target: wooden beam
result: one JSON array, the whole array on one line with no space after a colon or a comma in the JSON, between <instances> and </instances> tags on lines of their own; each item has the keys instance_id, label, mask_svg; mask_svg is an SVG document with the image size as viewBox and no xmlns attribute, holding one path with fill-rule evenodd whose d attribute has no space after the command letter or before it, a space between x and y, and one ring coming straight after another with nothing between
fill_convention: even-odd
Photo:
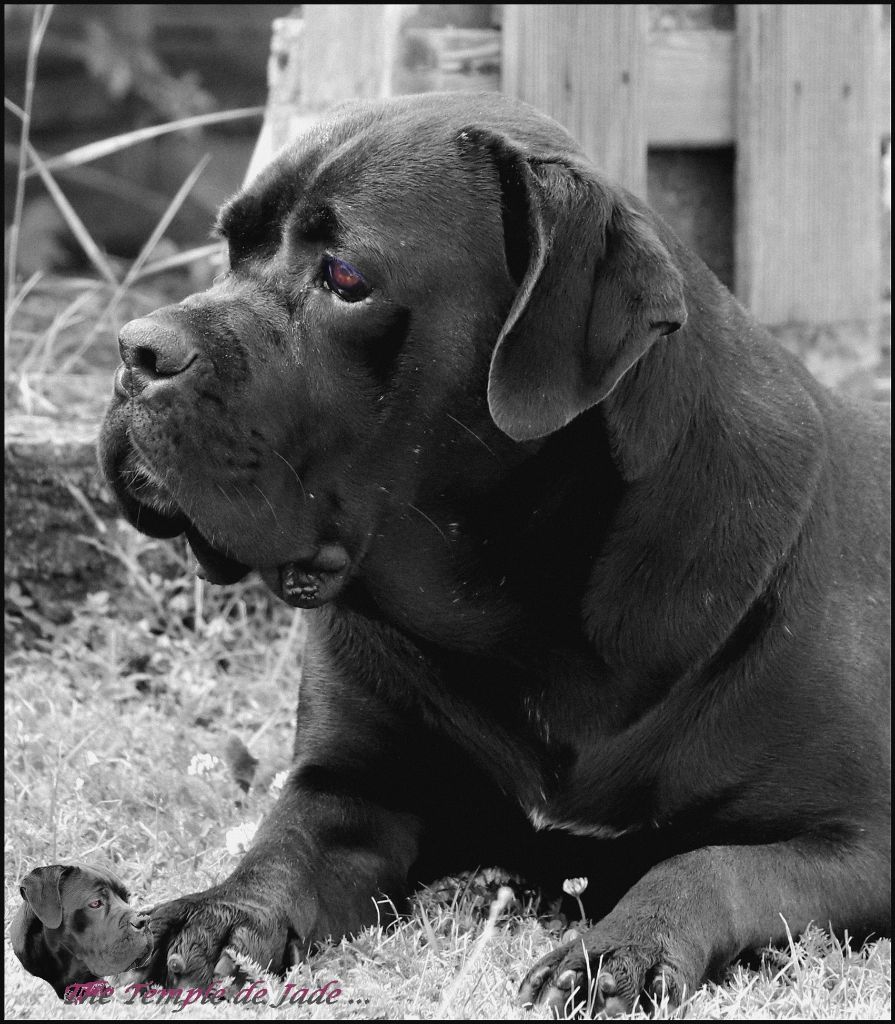
<instances>
[{"instance_id":1,"label":"wooden beam","mask_svg":"<svg viewBox=\"0 0 895 1024\"><path fill-rule=\"evenodd\" d=\"M502 90L536 106L563 124L600 168L613 178L643 197L646 193L646 50L648 15L646 5L582 4L504 5Z\"/></svg>"},{"instance_id":2,"label":"wooden beam","mask_svg":"<svg viewBox=\"0 0 895 1024\"><path fill-rule=\"evenodd\" d=\"M764 322L866 320L878 307L880 288L880 166L876 82L879 25L876 5L743 4L737 7L738 98L735 281L737 295Z\"/></svg>"},{"instance_id":3,"label":"wooden beam","mask_svg":"<svg viewBox=\"0 0 895 1024\"><path fill-rule=\"evenodd\" d=\"M505 41L501 30L407 29L407 35L425 43L435 58L434 66L412 74L371 46L371 40L388 39L394 47L395 13L402 5L385 5L392 13L368 26L362 40L346 34L332 36L342 21L344 8L306 5L309 16L326 45L307 44L314 57L307 63L297 41L305 22L292 18L275 22L274 43L277 64L271 71L271 101L291 106L293 114L305 116L330 94L343 98L358 73L363 87L375 95L388 90L387 71L392 69L394 91L497 89L498 76L489 73L502 62L505 87L527 75L518 51L500 55ZM735 33L711 28L651 32L646 43L646 137L648 146L666 148L730 146L735 143L736 66ZM881 140L891 134L891 38L879 25L876 61L877 131ZM291 76L297 81L287 102L283 82ZM474 38L476 46L457 49L464 37ZM330 52L337 39L341 55L337 60ZM366 9L363 17L371 17L371 5L356 5ZM371 52L375 68L371 78L369 66ZM591 57L585 64L589 69L595 63ZM455 50L462 59L459 68Z\"/></svg>"},{"instance_id":4,"label":"wooden beam","mask_svg":"<svg viewBox=\"0 0 895 1024\"><path fill-rule=\"evenodd\" d=\"M347 98L381 98L390 94L397 35L402 12L401 5L375 4L305 4L303 8L304 30L302 40L302 102L306 111L321 111Z\"/></svg>"},{"instance_id":5,"label":"wooden beam","mask_svg":"<svg viewBox=\"0 0 895 1024\"><path fill-rule=\"evenodd\" d=\"M647 139L650 146L674 148L731 145L733 141L735 83L734 62L734 33L723 30L681 30L655 33L651 38L646 52L648 90Z\"/></svg>"},{"instance_id":6,"label":"wooden beam","mask_svg":"<svg viewBox=\"0 0 895 1024\"><path fill-rule=\"evenodd\" d=\"M891 138L891 62L892 52L891 31L884 31L880 25L879 36L879 47L877 59L879 69L877 85L878 107L877 111L878 129L881 138Z\"/></svg>"},{"instance_id":7,"label":"wooden beam","mask_svg":"<svg viewBox=\"0 0 895 1024\"><path fill-rule=\"evenodd\" d=\"M245 179L249 182L268 163L282 146L304 133L325 110L337 103L350 98L376 99L391 95L398 50L398 37L406 5L386 4L304 4L302 18L288 17L274 20L268 72L268 98L264 121Z\"/></svg>"},{"instance_id":8,"label":"wooden beam","mask_svg":"<svg viewBox=\"0 0 895 1024\"><path fill-rule=\"evenodd\" d=\"M737 82L735 33L727 30L677 30L654 32L650 37L646 53L648 90L647 137L649 146L671 148L733 145L735 140ZM879 5L870 5L876 9L869 13L875 24L876 51L873 57L874 77L873 89L876 99L876 134L880 140L891 136L891 36L876 19L880 16Z\"/></svg>"}]
</instances>

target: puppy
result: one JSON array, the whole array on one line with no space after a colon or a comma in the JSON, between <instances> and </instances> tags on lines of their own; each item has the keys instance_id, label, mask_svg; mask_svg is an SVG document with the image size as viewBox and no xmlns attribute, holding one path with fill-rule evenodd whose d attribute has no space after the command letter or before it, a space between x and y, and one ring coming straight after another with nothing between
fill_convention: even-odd
<instances>
[{"instance_id":1,"label":"puppy","mask_svg":"<svg viewBox=\"0 0 895 1024\"><path fill-rule=\"evenodd\" d=\"M130 907L128 890L110 871L81 864L55 864L34 869L21 882L20 891L24 901L12 924L11 936L14 952L26 970L48 982L61 999L66 989L71 984L96 981L106 976L142 965L151 953L152 941L147 915Z\"/></svg>"}]
</instances>

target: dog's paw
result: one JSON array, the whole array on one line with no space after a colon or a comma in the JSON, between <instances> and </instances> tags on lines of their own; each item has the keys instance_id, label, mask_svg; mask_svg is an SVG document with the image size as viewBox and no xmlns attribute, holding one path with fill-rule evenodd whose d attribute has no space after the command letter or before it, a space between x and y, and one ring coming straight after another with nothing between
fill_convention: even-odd
<instances>
[{"instance_id":1,"label":"dog's paw","mask_svg":"<svg viewBox=\"0 0 895 1024\"><path fill-rule=\"evenodd\" d=\"M275 904L253 894L250 899L229 891L225 885L204 892L192 894L157 906L151 910L151 926L154 942L153 958L142 973L147 978L170 987L203 988L216 979L240 974L237 962L228 950L247 958L264 970L282 972L291 946L288 921Z\"/></svg>"},{"instance_id":2,"label":"dog's paw","mask_svg":"<svg viewBox=\"0 0 895 1024\"><path fill-rule=\"evenodd\" d=\"M543 958L529 971L520 988L520 998L525 1006L545 1006L561 1018L603 1015L611 1017L630 1012L637 1003L644 1010L665 999L673 1006L680 1003L687 988L685 974L672 960L658 938L636 943L615 940L597 926L576 939L557 948Z\"/></svg>"}]
</instances>

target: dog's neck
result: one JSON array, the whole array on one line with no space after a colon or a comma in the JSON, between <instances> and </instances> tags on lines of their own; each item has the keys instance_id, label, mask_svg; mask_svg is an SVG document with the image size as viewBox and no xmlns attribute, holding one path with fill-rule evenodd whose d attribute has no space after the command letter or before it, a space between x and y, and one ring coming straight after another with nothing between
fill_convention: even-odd
<instances>
[{"instance_id":1,"label":"dog's neck","mask_svg":"<svg viewBox=\"0 0 895 1024\"><path fill-rule=\"evenodd\" d=\"M701 443L718 442L720 464L728 464L731 472L743 479L762 475L785 463L792 450L816 454L822 446L823 424L816 405L818 390L815 380L744 309L697 256L685 248L666 227L663 239L684 271L688 320L679 331L659 338L600 405L616 461L624 478L630 482L666 478L677 471L677 460L686 457L698 437Z\"/></svg>"},{"instance_id":2,"label":"dog's neck","mask_svg":"<svg viewBox=\"0 0 895 1024\"><path fill-rule=\"evenodd\" d=\"M518 652L534 637L553 637L561 647L575 642L581 594L594 558L620 498L622 483L610 455L598 413L592 410L546 441L527 446L527 454L502 470L499 481L492 478L479 499L467 492L451 506L452 489L441 480L425 481L411 502L397 502L383 520L348 601L419 639L461 652L496 657Z\"/></svg>"},{"instance_id":3,"label":"dog's neck","mask_svg":"<svg viewBox=\"0 0 895 1024\"><path fill-rule=\"evenodd\" d=\"M626 543L595 563L586 613L591 639L611 664L640 666L670 677L717 654L768 588L783 593L775 575L782 564L795 564L794 548L825 527L814 511L816 493L826 467L827 441L818 403L826 400L808 374L761 326L756 324L697 258L691 256L686 278L699 294L688 295L690 318L682 330L660 341L602 405L612 449L628 485L615 528L624 532ZM657 635L652 622L688 622L688 630ZM741 564L744 551L749 553L749 566Z\"/></svg>"}]
</instances>

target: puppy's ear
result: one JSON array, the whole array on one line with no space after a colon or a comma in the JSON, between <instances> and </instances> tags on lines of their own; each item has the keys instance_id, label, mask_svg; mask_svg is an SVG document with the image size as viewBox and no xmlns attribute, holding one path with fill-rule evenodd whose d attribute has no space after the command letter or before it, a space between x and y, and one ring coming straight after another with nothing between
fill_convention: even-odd
<instances>
[{"instance_id":1,"label":"puppy's ear","mask_svg":"<svg viewBox=\"0 0 895 1024\"><path fill-rule=\"evenodd\" d=\"M676 331L687 320L681 274L652 227L621 190L603 182L593 170L573 156L539 152L499 135L478 129L465 134L489 151L500 178L507 267L520 285L493 352L488 387L489 410L497 426L516 441L547 436L605 398L658 338Z\"/></svg>"},{"instance_id":2,"label":"puppy's ear","mask_svg":"<svg viewBox=\"0 0 895 1024\"><path fill-rule=\"evenodd\" d=\"M44 926L51 929L58 928L62 921L62 906L61 887L63 879L73 870L70 866L52 865L35 869L24 878L20 885L21 894Z\"/></svg>"}]
</instances>

